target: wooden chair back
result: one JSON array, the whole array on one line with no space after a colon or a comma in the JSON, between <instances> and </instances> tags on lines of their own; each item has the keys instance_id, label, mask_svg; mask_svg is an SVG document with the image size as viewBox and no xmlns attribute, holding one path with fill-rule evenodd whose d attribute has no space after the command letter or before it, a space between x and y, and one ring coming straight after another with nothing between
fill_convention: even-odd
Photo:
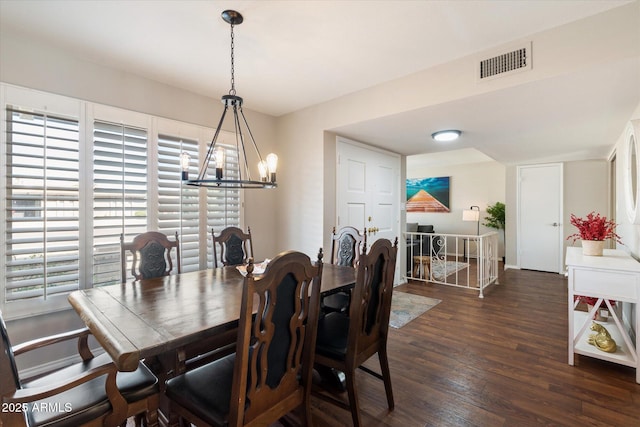
<instances>
[{"instance_id":1,"label":"wooden chair back","mask_svg":"<svg viewBox=\"0 0 640 427\"><path fill-rule=\"evenodd\" d=\"M348 313L338 312L327 313L321 320L318 331L315 362L319 368L328 368L344 373L349 404L324 392L318 392L317 396L351 412L353 425L358 427L362 425L357 394L355 372L357 368L383 380L389 409L393 411L394 403L387 352L387 342L390 312L398 244L396 238L393 246L388 239L379 239L373 243L368 253L364 244L356 268L356 282L353 288ZM375 372L362 364L377 352L382 374Z\"/></svg>"},{"instance_id":2,"label":"wooden chair back","mask_svg":"<svg viewBox=\"0 0 640 427\"><path fill-rule=\"evenodd\" d=\"M245 279L239 325L229 419L229 426L260 425L269 425L296 408L301 409L301 416L305 425L311 424L310 400L315 342L319 311L319 302L322 268L322 251L314 266L307 255L294 251L287 251L280 254L269 263L264 274L255 278L250 272ZM257 313L253 322L254 300L257 300ZM253 270L251 261L246 271Z\"/></svg>"},{"instance_id":3,"label":"wooden chair back","mask_svg":"<svg viewBox=\"0 0 640 427\"><path fill-rule=\"evenodd\" d=\"M237 227L226 227L217 237L212 228L211 232L213 244L213 252L214 268L221 266L229 266L242 265L247 263L249 258L253 257L253 251L251 231L249 226L247 233ZM220 262L218 259L218 247L220 254Z\"/></svg>"},{"instance_id":4,"label":"wooden chair back","mask_svg":"<svg viewBox=\"0 0 640 427\"><path fill-rule=\"evenodd\" d=\"M337 233L334 225L332 232L331 247L331 264L335 264L343 266L355 266L358 260L362 245L365 240L365 235L361 234L355 227L349 226L344 226Z\"/></svg>"},{"instance_id":5,"label":"wooden chair back","mask_svg":"<svg viewBox=\"0 0 640 427\"><path fill-rule=\"evenodd\" d=\"M175 241L170 241L165 234L154 231L149 231L136 236L131 243L125 243L124 238L124 234L121 234L121 280L124 284L127 279L127 251L131 252L133 257L130 272L135 280L139 280L165 276L169 275L173 269L173 262L171 252L172 248L176 248L176 265L177 273L181 273L180 253L178 233L175 233Z\"/></svg>"},{"instance_id":6,"label":"wooden chair back","mask_svg":"<svg viewBox=\"0 0 640 427\"><path fill-rule=\"evenodd\" d=\"M353 353L353 360L361 361L358 365L376 353L381 347L386 346L387 339L397 252L397 238L394 245L387 239L379 239L373 243L368 253L361 253L357 267L356 283L352 292L352 301L349 312L350 321L347 351ZM350 354L346 359L350 359Z\"/></svg>"}]
</instances>

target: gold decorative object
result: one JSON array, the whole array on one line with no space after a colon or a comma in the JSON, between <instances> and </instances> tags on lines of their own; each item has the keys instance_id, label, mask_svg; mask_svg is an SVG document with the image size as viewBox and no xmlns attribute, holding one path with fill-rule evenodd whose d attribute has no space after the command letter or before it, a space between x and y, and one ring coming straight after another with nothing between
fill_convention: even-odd
<instances>
[{"instance_id":1,"label":"gold decorative object","mask_svg":"<svg viewBox=\"0 0 640 427\"><path fill-rule=\"evenodd\" d=\"M588 343L594 346L600 350L605 352L612 353L616 352L617 346L615 340L611 337L609 333L605 327L593 321L590 329L597 332L595 334L591 334L588 339Z\"/></svg>"}]
</instances>

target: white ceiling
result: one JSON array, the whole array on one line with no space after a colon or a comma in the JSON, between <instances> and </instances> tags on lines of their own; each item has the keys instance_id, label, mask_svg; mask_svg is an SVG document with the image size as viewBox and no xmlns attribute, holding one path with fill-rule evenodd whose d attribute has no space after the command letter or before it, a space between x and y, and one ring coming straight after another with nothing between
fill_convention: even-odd
<instances>
[{"instance_id":1,"label":"white ceiling","mask_svg":"<svg viewBox=\"0 0 640 427\"><path fill-rule=\"evenodd\" d=\"M444 63L629 3L615 0L454 1L128 1L0 0L0 26L2 30L39 38L94 62L215 98L230 91L229 27L219 16L223 9L239 10L246 20L235 29L236 63L236 88L248 109L278 116L329 100ZM496 160L507 163L605 157L640 98L640 59L632 58L626 63L587 70L582 74L536 82L419 110L335 129L342 134L408 155L474 147ZM444 148L431 142L426 129L435 129L454 127L464 130L463 138L453 147ZM514 148L513 137L517 133L519 143Z\"/></svg>"}]
</instances>

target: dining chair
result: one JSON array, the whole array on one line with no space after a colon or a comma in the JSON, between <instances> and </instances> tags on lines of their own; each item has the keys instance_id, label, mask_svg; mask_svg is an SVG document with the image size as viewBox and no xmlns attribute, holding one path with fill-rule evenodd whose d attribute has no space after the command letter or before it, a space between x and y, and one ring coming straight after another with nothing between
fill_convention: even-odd
<instances>
[{"instance_id":1,"label":"dining chair","mask_svg":"<svg viewBox=\"0 0 640 427\"><path fill-rule=\"evenodd\" d=\"M145 418L145 425L151 427L158 426L159 387L157 378L141 363L134 372L119 372L107 353L94 357L88 346L89 330L85 328L38 339L15 346L11 345L5 323L0 312L0 398L3 409L0 413L0 424L8 427L33 426L108 426L125 425L127 418L136 416L136 425L140 425L141 418ZM16 356L68 340L78 340L78 351L82 361L32 379L21 379L15 360Z\"/></svg>"},{"instance_id":2,"label":"dining chair","mask_svg":"<svg viewBox=\"0 0 640 427\"><path fill-rule=\"evenodd\" d=\"M397 238L393 244L387 239L379 239L373 243L367 254L365 244L356 269L356 282L352 292L352 300L348 314L336 312L327 314L319 320L315 362L318 367L324 367L343 372L346 378L346 387L348 395L348 405L325 390L314 390L314 394L322 399L351 411L353 424L357 427L362 426L356 387L355 372L357 368L383 380L389 410L393 410L394 404L387 352L387 341L395 268L398 246ZM362 364L377 353L382 374L373 371Z\"/></svg>"},{"instance_id":3,"label":"dining chair","mask_svg":"<svg viewBox=\"0 0 640 427\"><path fill-rule=\"evenodd\" d=\"M228 356L175 377L167 382L166 395L170 400L170 410L188 422L200 426L266 426L277 421L292 411L296 411L303 425L311 425L310 397L313 369L313 361L319 310L319 299L322 271L322 249L314 266L307 255L294 251L286 251L275 257L260 276L253 276L253 259L249 260L244 285L235 353Z\"/></svg>"},{"instance_id":4,"label":"dining chair","mask_svg":"<svg viewBox=\"0 0 640 427\"><path fill-rule=\"evenodd\" d=\"M170 241L165 234L155 231L149 231L138 235L129 243L125 243L125 237L123 232L121 235L121 279L124 284L127 279L127 251L132 254L132 260L130 272L135 280L139 280L160 277L169 275L173 269L173 262L171 252L172 248L176 248L176 269L179 274L181 270L179 241L177 231L175 234L175 241Z\"/></svg>"},{"instance_id":5,"label":"dining chair","mask_svg":"<svg viewBox=\"0 0 640 427\"><path fill-rule=\"evenodd\" d=\"M214 268L218 267L219 262L216 247L216 243L220 253L220 263L224 266L230 266L246 264L249 258L253 257L253 253L252 239L250 227L247 228L247 234L239 228L231 226L222 230L220 234L216 236L212 228L211 232L213 243L213 252Z\"/></svg>"},{"instance_id":6,"label":"dining chair","mask_svg":"<svg viewBox=\"0 0 640 427\"><path fill-rule=\"evenodd\" d=\"M334 226L332 231L331 240L331 264L355 267L357 262L362 244L366 242L366 234L361 234L355 227L349 226L344 226L338 232ZM351 295L349 291L341 291L325 296L321 299L321 313L336 312L348 312Z\"/></svg>"}]
</instances>

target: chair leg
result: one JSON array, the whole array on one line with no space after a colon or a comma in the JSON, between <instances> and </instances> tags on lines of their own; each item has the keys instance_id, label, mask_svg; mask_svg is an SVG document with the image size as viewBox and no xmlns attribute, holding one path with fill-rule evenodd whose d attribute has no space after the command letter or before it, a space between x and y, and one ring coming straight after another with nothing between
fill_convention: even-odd
<instances>
[{"instance_id":1,"label":"chair leg","mask_svg":"<svg viewBox=\"0 0 640 427\"><path fill-rule=\"evenodd\" d=\"M299 419L299 425L306 427L310 427L314 425L312 419L311 413L310 396L299 407L295 412ZM282 423L286 426L287 424ZM288 424L291 425L291 423Z\"/></svg>"},{"instance_id":2,"label":"chair leg","mask_svg":"<svg viewBox=\"0 0 640 427\"><path fill-rule=\"evenodd\" d=\"M378 351L379 360L387 398L389 410L394 410L394 401L391 380L390 372L386 346Z\"/></svg>"},{"instance_id":3,"label":"chair leg","mask_svg":"<svg viewBox=\"0 0 640 427\"><path fill-rule=\"evenodd\" d=\"M352 369L350 372L345 372L346 375L347 389L350 409L351 411L354 427L361 427L361 423L359 405L355 384L355 373Z\"/></svg>"}]
</instances>

